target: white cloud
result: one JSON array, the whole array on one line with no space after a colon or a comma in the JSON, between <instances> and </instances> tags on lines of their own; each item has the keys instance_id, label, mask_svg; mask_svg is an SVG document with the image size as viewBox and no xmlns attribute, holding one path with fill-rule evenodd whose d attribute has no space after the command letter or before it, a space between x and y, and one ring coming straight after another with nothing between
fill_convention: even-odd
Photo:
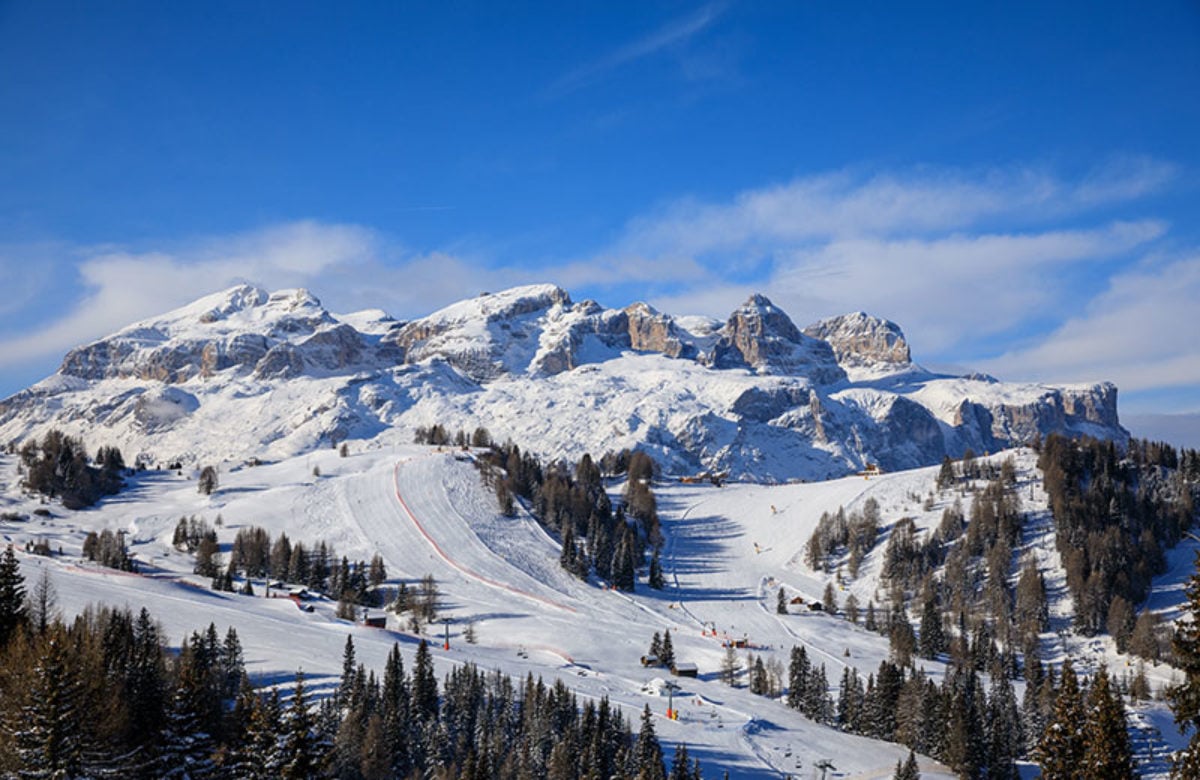
<instances>
[{"instance_id":1,"label":"white cloud","mask_svg":"<svg viewBox=\"0 0 1200 780\"><path fill-rule=\"evenodd\" d=\"M666 206L659 213L633 221L619 246L644 253L679 253L695 255L718 252L738 253L775 250L800 243L818 242L835 238L892 235L917 235L958 230L992 219L1002 218L1038 221L1144 195L1170 178L1173 168L1151 160L1121 160L1093 171L1080 183L1067 183L1045 172L1022 167L975 172L919 170L906 174L881 174L865 178L848 171L797 178L789 183L741 192L728 203L703 203L686 199Z\"/></svg>"},{"instance_id":2,"label":"white cloud","mask_svg":"<svg viewBox=\"0 0 1200 780\"><path fill-rule=\"evenodd\" d=\"M88 254L77 270L84 295L61 317L33 330L0 340L0 367L8 367L42 357L61 355L66 349L103 336L132 322L177 307L210 292L247 280L274 288L308 285L334 267L366 262L375 255L377 241L370 231L351 225L326 225L306 221L268 227L262 230L221 238L208 238L162 252L99 251Z\"/></svg>"},{"instance_id":3,"label":"white cloud","mask_svg":"<svg viewBox=\"0 0 1200 780\"><path fill-rule=\"evenodd\" d=\"M559 97L594 83L613 71L629 63L649 57L669 48L684 43L710 25L723 12L723 7L716 4L708 4L689 15L673 20L651 34L622 46L605 56L581 66L561 77L549 86L545 93L547 97Z\"/></svg>"},{"instance_id":4,"label":"white cloud","mask_svg":"<svg viewBox=\"0 0 1200 780\"><path fill-rule=\"evenodd\" d=\"M1040 315L1067 296L1060 279L1064 268L1073 264L1090 262L1127 252L1161 235L1165 228L1157 222L1118 223L1090 230L1013 234L954 235L937 239L840 239L810 251L801 251L779 264L770 285L782 307L792 306L797 316L807 321L860 309L898 322L918 352L937 353L966 340L1008 331L1029 317Z\"/></svg>"},{"instance_id":5,"label":"white cloud","mask_svg":"<svg viewBox=\"0 0 1200 780\"><path fill-rule=\"evenodd\" d=\"M1124 391L1200 386L1200 343L1196 339L1196 302L1200 300L1200 255L1128 271L1112 277L1106 290L1040 342L1025 349L1013 350L983 364L984 368L1011 376L1048 381L1090 381L1104 379L1114 381Z\"/></svg>"}]
</instances>

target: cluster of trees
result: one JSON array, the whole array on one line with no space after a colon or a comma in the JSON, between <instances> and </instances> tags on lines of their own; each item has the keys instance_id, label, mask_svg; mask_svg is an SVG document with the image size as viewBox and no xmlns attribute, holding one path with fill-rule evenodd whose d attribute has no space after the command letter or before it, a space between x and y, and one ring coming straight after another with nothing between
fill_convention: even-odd
<instances>
[{"instance_id":1,"label":"cluster of trees","mask_svg":"<svg viewBox=\"0 0 1200 780\"><path fill-rule=\"evenodd\" d=\"M136 566L128 552L124 533L104 529L98 534L94 531L89 531L85 538L82 548L82 553L87 560L95 561L107 567L123 571L136 571Z\"/></svg>"},{"instance_id":2,"label":"cluster of trees","mask_svg":"<svg viewBox=\"0 0 1200 780\"><path fill-rule=\"evenodd\" d=\"M649 581L651 587L660 588L664 585L658 554L663 539L652 488L654 462L643 451L606 456L601 461L614 468L623 468L627 478L623 504L614 507L605 489L604 478L618 475L604 472L586 453L574 467L561 463L544 466L533 456L509 443L492 449L477 460L485 482L494 485L501 511L510 516L515 512L515 496L525 500L540 523L562 539L561 566L582 579L593 574L622 590L631 591L635 588L637 571L643 564L648 549L652 550Z\"/></svg>"},{"instance_id":3,"label":"cluster of trees","mask_svg":"<svg viewBox=\"0 0 1200 780\"><path fill-rule=\"evenodd\" d=\"M835 569L835 558L839 561L844 557L851 577L857 577L862 560L875 545L879 531L880 513L877 501L872 497L865 501L861 512L853 510L848 517L843 507L839 507L835 514L823 513L805 548L806 562L814 570L822 565L827 572Z\"/></svg>"},{"instance_id":4,"label":"cluster of trees","mask_svg":"<svg viewBox=\"0 0 1200 780\"><path fill-rule=\"evenodd\" d=\"M538 777L566 780L594 777L666 780L668 772L648 708L643 711L641 727L636 738L621 713L604 698L580 705L575 695L559 680L551 686L530 676L519 682L496 671L486 673L470 663L453 669L438 686L427 642L418 643L411 673L406 672L399 645L393 647L380 677L356 661L354 643L348 637L343 658L343 674L336 692L310 714L311 740L301 747L310 751L311 776L363 780L398 777L513 778ZM295 755L279 751L278 742L263 744L261 767L247 778L288 776L279 767ZM679 748L670 778L700 778L699 763L690 761L683 747ZM267 699L266 713L269 718L274 709ZM285 722L274 733L287 730Z\"/></svg>"},{"instance_id":5,"label":"cluster of trees","mask_svg":"<svg viewBox=\"0 0 1200 780\"><path fill-rule=\"evenodd\" d=\"M1184 679L1167 691L1167 698L1174 713L1176 724L1182 729L1190 730L1189 743L1173 758L1172 777L1177 780L1200 777L1200 553L1197 553L1194 566L1195 572L1190 579L1186 592L1187 602L1184 616L1177 622L1172 644L1174 665L1183 671Z\"/></svg>"},{"instance_id":6,"label":"cluster of trees","mask_svg":"<svg viewBox=\"0 0 1200 780\"><path fill-rule=\"evenodd\" d=\"M11 592L0 586L0 701L4 702L0 733L0 774L24 777L120 777L143 778L215 776L220 766L230 761L242 732L238 709L229 707L241 689L248 689L237 633L231 628L221 640L214 626L191 635L176 654L166 651L161 629L145 609L136 615L125 609L90 609L71 622L27 620L23 612L11 616Z\"/></svg>"},{"instance_id":7,"label":"cluster of trees","mask_svg":"<svg viewBox=\"0 0 1200 780\"><path fill-rule=\"evenodd\" d=\"M409 613L409 627L415 633L419 633L421 622L430 623L435 620L440 596L436 581L432 574L425 574L414 588L410 589L406 583L402 582L396 592L396 596L389 607L398 615ZM475 629L468 624L469 629L472 635ZM473 639L467 638L473 643Z\"/></svg>"},{"instance_id":8,"label":"cluster of trees","mask_svg":"<svg viewBox=\"0 0 1200 780\"><path fill-rule=\"evenodd\" d=\"M1114 779L1132 777L1132 757L1121 694L1103 667L1088 684L1081 684L1068 661L1058 678L1038 666L1028 682L1023 703L1016 700L1008 669L996 662L990 667L990 685L985 685L976 669L953 664L940 686L921 671L886 661L864 681L852 667L844 669L835 700L829 695L824 668L811 663L803 646L792 650L786 703L814 721L871 738L897 742L948 764L963 778L1017 779L1016 761L1025 758L1037 759L1047 780L1061 780L1082 776Z\"/></svg>"},{"instance_id":9,"label":"cluster of trees","mask_svg":"<svg viewBox=\"0 0 1200 780\"><path fill-rule=\"evenodd\" d=\"M310 590L349 605L378 606L381 601L379 587L388 577L383 559L377 553L369 563L362 561L351 562L344 555L339 559L334 549L323 540L308 548L301 542L293 543L284 532L273 540L269 532L261 527L251 526L239 529L232 544L227 565L222 561L216 531L202 517L180 517L173 535L173 545L196 556L194 572L213 579L213 589L232 591L235 576L245 576L243 591L248 592L251 577L270 578L303 586Z\"/></svg>"},{"instance_id":10,"label":"cluster of trees","mask_svg":"<svg viewBox=\"0 0 1200 780\"><path fill-rule=\"evenodd\" d=\"M420 426L416 428L414 435L414 443L442 446L452 445L462 447L488 448L492 446L492 437L485 427L477 427L473 433L469 433L465 430L460 430L452 435L442 424L435 424L431 426Z\"/></svg>"},{"instance_id":11,"label":"cluster of trees","mask_svg":"<svg viewBox=\"0 0 1200 780\"><path fill-rule=\"evenodd\" d=\"M1092 439L1070 439L1052 434L1040 445L1039 462L1056 527L1056 544L1063 558L1069 588L1076 602L1076 629L1091 636L1112 624L1123 637L1131 636L1133 627L1132 606L1144 600L1152 577L1165 571L1164 549L1175 545L1194 522L1200 454L1187 450L1181 455L1169 445L1133 441L1123 458L1114 443Z\"/></svg>"},{"instance_id":12,"label":"cluster of trees","mask_svg":"<svg viewBox=\"0 0 1200 780\"><path fill-rule=\"evenodd\" d=\"M65 508L74 510L93 505L104 496L117 493L123 485L122 474L125 470L125 463L119 450L114 447L100 447L93 462L89 462L83 441L54 429L46 433L40 442L28 440L19 451L25 474L24 487L51 498L60 498Z\"/></svg>"},{"instance_id":13,"label":"cluster of trees","mask_svg":"<svg viewBox=\"0 0 1200 780\"><path fill-rule=\"evenodd\" d=\"M240 640L232 628L221 638L214 625L191 635L175 653L166 648L162 630L146 610L90 609L69 624L56 619L40 624L29 617L21 572L10 546L0 560L0 774L17 777L240 778L247 780L329 778L365 780L400 777L514 778L541 777L569 780L589 777L699 780L700 769L679 746L670 775L647 707L636 738L621 713L606 700L579 702L561 681L549 686L531 676L519 683L497 672L484 673L472 665L457 667L438 685L428 644L417 645L411 673L406 673L399 645L394 645L381 677L356 662L352 640L347 640L341 683L330 697L314 703L301 673L286 704L277 690L255 690L246 676Z\"/></svg>"}]
</instances>

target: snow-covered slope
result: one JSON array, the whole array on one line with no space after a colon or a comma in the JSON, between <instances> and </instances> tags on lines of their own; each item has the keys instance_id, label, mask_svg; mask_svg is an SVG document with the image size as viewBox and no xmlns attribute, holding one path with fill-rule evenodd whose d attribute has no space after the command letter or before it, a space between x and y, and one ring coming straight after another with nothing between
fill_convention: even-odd
<instances>
[{"instance_id":1,"label":"snow-covered slope","mask_svg":"<svg viewBox=\"0 0 1200 780\"><path fill-rule=\"evenodd\" d=\"M327 542L352 560L382 555L394 586L432 573L442 594L441 614L449 619L450 651L441 650L442 624L427 627L440 673L466 661L521 677L528 673L561 680L584 697L609 696L632 720L649 703L664 745L685 741L711 777L726 769L734 779L809 775L817 761L833 758L840 778L888 778L904 748L843 733L808 720L781 703L721 683L722 641L745 638L765 661L786 665L792 645L804 646L813 662L824 665L833 690L845 667L867 676L889 655L887 639L844 618L801 610L777 615L774 596L780 586L808 601L819 600L827 583L834 582L839 603L853 593L863 606L879 596L885 538L898 518L912 517L920 534L934 527L957 491L932 492L937 468L808 484L703 486L661 482L655 487L663 523L666 590L624 594L581 582L558 568L559 546L527 514L505 519L472 465L431 447L355 447L348 458L326 449L264 466L222 469L219 488L211 497L197 493L194 472L138 474L128 490L92 509L70 513L53 504L48 517L33 515L38 500L20 494L15 456L0 454L0 539L17 545L44 539L63 554L48 558L19 554L28 580L47 567L67 615L95 602L151 608L173 642L210 622L238 628L250 673L259 681L279 682L301 667L319 692L336 684L346 634L354 636L359 659L379 670L393 642L400 642L409 665L417 638L393 615L384 631L337 620L332 603L319 601L313 614L301 612L288 599L265 599L261 581L255 597L213 592L191 572L193 559L169 544L179 516L222 517L219 538L225 551L238 530L254 524L304 543ZM823 511L861 509L869 498L881 507L881 536L854 579L808 568L802 552ZM1017 494L1031 520L1017 553L1036 557L1049 581L1054 615L1070 613L1053 539L1040 522L1047 504L1031 452L1016 452ZM1084 640L1055 625L1043 637L1052 664L1072 655L1079 670L1090 673L1104 659L1113 670L1126 663L1106 638ZM641 667L652 633L670 629L678 660L698 665L697 680L676 678L679 721L666 720L665 671ZM88 530L125 530L142 574L133 575L102 569L80 560L81 543ZM1161 757L1174 739L1164 705L1152 702L1132 713L1146 777L1163 777ZM1189 572L1183 565L1165 576L1155 590L1154 606L1167 614L1183 598L1176 585ZM1170 668L1151 666L1147 672L1156 689L1171 681ZM954 775L923 758L923 777L934 780ZM940 661L918 661L935 681L946 672ZM463 641L467 624L474 627L477 645Z\"/></svg>"},{"instance_id":2,"label":"snow-covered slope","mask_svg":"<svg viewBox=\"0 0 1200 780\"><path fill-rule=\"evenodd\" d=\"M853 473L872 463L894 470L931 464L966 451L991 452L1055 431L1125 439L1117 414L1117 390L1110 384L1069 387L1001 384L986 377L936 376L914 364L898 325L857 313L800 329L764 296L754 295L722 324L691 317L677 320L642 303L611 310L591 301L573 302L563 289L538 284L468 299L411 323L396 322L377 310L335 317L304 289L271 293L246 285L233 288L70 351L56 374L0 403L0 442L20 442L56 426L150 462L279 459L348 439L409 442L416 427L440 423L452 431L485 426L498 441L508 438L547 457L570 457L636 446L653 453L668 472L716 471L755 481L813 480Z\"/></svg>"}]
</instances>

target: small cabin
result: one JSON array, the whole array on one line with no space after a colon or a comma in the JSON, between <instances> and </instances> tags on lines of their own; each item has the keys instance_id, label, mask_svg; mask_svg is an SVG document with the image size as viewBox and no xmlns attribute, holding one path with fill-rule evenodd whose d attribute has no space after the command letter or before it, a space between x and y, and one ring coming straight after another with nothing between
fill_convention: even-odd
<instances>
[{"instance_id":1,"label":"small cabin","mask_svg":"<svg viewBox=\"0 0 1200 780\"><path fill-rule=\"evenodd\" d=\"M694 678L698 677L698 668L695 663L685 662L680 662L673 665L670 670L673 675L681 677L689 677Z\"/></svg>"},{"instance_id":2,"label":"small cabin","mask_svg":"<svg viewBox=\"0 0 1200 780\"><path fill-rule=\"evenodd\" d=\"M369 616L363 619L364 625L375 628L386 628L386 616Z\"/></svg>"},{"instance_id":3,"label":"small cabin","mask_svg":"<svg viewBox=\"0 0 1200 780\"><path fill-rule=\"evenodd\" d=\"M803 606L806 602L801 596L797 596L790 599L789 604L796 606Z\"/></svg>"},{"instance_id":4,"label":"small cabin","mask_svg":"<svg viewBox=\"0 0 1200 780\"><path fill-rule=\"evenodd\" d=\"M814 601L808 604L809 610L814 611L824 611L824 605L819 601Z\"/></svg>"},{"instance_id":5,"label":"small cabin","mask_svg":"<svg viewBox=\"0 0 1200 780\"><path fill-rule=\"evenodd\" d=\"M642 667L655 667L660 665L659 658L655 655L643 655L640 660Z\"/></svg>"}]
</instances>

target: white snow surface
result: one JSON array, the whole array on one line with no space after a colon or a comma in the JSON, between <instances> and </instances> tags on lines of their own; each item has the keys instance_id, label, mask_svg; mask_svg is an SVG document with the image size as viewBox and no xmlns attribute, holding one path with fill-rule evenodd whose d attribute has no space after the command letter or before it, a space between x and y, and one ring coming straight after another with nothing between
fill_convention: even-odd
<instances>
[{"instance_id":1,"label":"white snow surface","mask_svg":"<svg viewBox=\"0 0 1200 780\"><path fill-rule=\"evenodd\" d=\"M260 683L286 685L299 668L322 694L337 683L346 634L353 636L359 660L379 670L393 643L399 642L409 664L417 640L393 614L383 630L338 620L332 603L318 601L312 614L300 612L290 600L264 598L263 582L255 582L256 597L213 592L191 572L193 559L169 545L175 524L184 514L222 521L218 535L225 553L238 529L255 524L309 544L323 539L353 561L382 555L393 586L432 574L439 584L443 616L449 618L450 650L442 649L442 624L426 627L440 673L467 661L519 677L529 673L563 681L582 697L609 696L633 722L648 702L664 747L684 740L710 777L727 769L733 778L810 777L815 762L832 758L839 778L888 778L907 750L814 724L782 704L719 681L724 639L747 639L755 652L786 667L791 646L804 645L813 661L824 664L833 691L845 665L867 676L889 655L886 639L838 616L798 610L779 616L774 609L778 586L807 600L819 600L827 582L835 583L840 604L853 592L862 606L879 597L881 559L888 531L900 517L911 517L925 534L959 494L933 492L936 468L807 484L702 486L663 480L654 486L666 540L663 561L668 589L624 594L573 578L558 567L559 544L525 513L509 519L499 515L493 495L463 453L376 441L352 446L348 458L326 448L256 467L222 465L217 492L208 497L197 492L195 471L141 473L119 494L90 509L73 513L21 493L15 455L0 455L0 511L28 518L0 521L0 540L21 546L42 538L63 555L45 558L18 552L28 583L48 568L65 616L94 603L149 607L173 644L210 622L238 629L251 677ZM822 512L860 508L869 497L878 501L883 519L880 539L854 580L807 568L802 551ZM1069 611L1052 536L1045 527L1045 504L1032 453L1023 450L990 457L1016 459L1022 509L1035 516L1016 555L1033 554L1048 577L1056 621ZM1164 754L1179 742L1163 704L1149 704L1134 712L1133 727L1144 777L1165 778ZM664 670L641 667L652 633L670 629L677 659L698 665L698 679L676 678L679 721L665 720ZM1082 640L1062 630L1042 637L1052 664L1071 654L1086 673L1103 660L1116 672L1129 668L1107 638ZM141 574L118 573L80 560L81 545L88 530L125 530ZM1183 597L1178 588L1190 550L1172 552L1173 570L1156 584L1152 605L1170 618ZM952 778L948 769L922 757L923 778ZM1164 666L1147 669L1156 689L1170 682L1172 671ZM934 680L945 674L941 662L922 662ZM461 635L470 622L478 644L467 644ZM50 509L50 518L32 515L36 508Z\"/></svg>"},{"instance_id":2,"label":"white snow surface","mask_svg":"<svg viewBox=\"0 0 1200 780\"><path fill-rule=\"evenodd\" d=\"M726 325L695 317L673 318L637 305L614 311L590 301L576 302L554 285L531 285L460 301L413 323L394 322L378 309L334 317L307 290L266 291L249 286L234 287L71 351L59 372L0 403L0 442L21 442L55 428L84 437L90 446L113 445L150 463L281 460L348 439L389 445L412 442L414 428L440 423L452 431L486 426L496 440L510 439L550 460L636 447L651 453L667 473L727 472L735 479L764 482L824 479L857 472L870 463L897 470L938 463L945 454L993 452L1056 430L1120 439L1128 436L1117 421L1116 388L1108 384L1057 387L935 375L914 364L846 353L844 365L825 365L826 344L806 335L789 342L790 321L766 299L756 295L734 314L774 323L760 334L744 332L738 337L758 345L759 363L740 363ZM875 319L853 314L855 339ZM637 320L639 350L630 333Z\"/></svg>"}]
</instances>

